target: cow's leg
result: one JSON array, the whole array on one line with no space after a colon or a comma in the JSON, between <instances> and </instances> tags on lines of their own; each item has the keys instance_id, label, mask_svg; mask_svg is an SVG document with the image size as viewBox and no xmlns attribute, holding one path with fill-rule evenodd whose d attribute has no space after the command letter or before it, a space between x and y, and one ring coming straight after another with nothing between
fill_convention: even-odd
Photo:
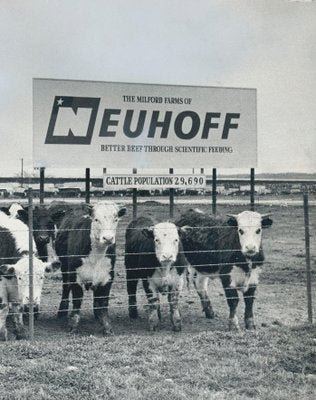
<instances>
[{"instance_id":1,"label":"cow's leg","mask_svg":"<svg viewBox=\"0 0 316 400\"><path fill-rule=\"evenodd\" d=\"M209 276L201 274L196 271L194 271L193 278L194 285L200 298L202 306L202 310L204 311L206 318L213 319L215 316L215 314L212 307L210 299L208 295L208 290Z\"/></svg>"},{"instance_id":2,"label":"cow's leg","mask_svg":"<svg viewBox=\"0 0 316 400\"><path fill-rule=\"evenodd\" d=\"M72 295L73 309L71 314L69 318L69 326L70 330L72 333L76 333L77 331L80 318L80 311L82 303L83 297L83 291L80 285L76 284L72 284L71 287Z\"/></svg>"},{"instance_id":3,"label":"cow's leg","mask_svg":"<svg viewBox=\"0 0 316 400\"><path fill-rule=\"evenodd\" d=\"M127 287L128 297L129 315L130 319L134 319L138 318L137 301L136 296L138 280L130 276L130 275L127 271Z\"/></svg>"},{"instance_id":4,"label":"cow's leg","mask_svg":"<svg viewBox=\"0 0 316 400\"><path fill-rule=\"evenodd\" d=\"M231 280L225 276L225 278L221 280L225 291L226 299L230 310L229 319L229 330L239 330L239 322L236 313L239 300L237 289L233 288L230 287Z\"/></svg>"},{"instance_id":5,"label":"cow's leg","mask_svg":"<svg viewBox=\"0 0 316 400\"><path fill-rule=\"evenodd\" d=\"M246 292L244 293L245 311L245 325L246 329L251 329L249 330L255 329L255 327L253 315L253 305L255 297L256 286L254 285L255 286L250 286Z\"/></svg>"},{"instance_id":6,"label":"cow's leg","mask_svg":"<svg viewBox=\"0 0 316 400\"><path fill-rule=\"evenodd\" d=\"M99 320L103 329L103 335L109 335L113 334L111 324L109 320L108 313L108 306L109 302L110 290L112 285L112 281L109 281L106 285L102 286L98 286L98 287L94 289L94 313L95 317Z\"/></svg>"},{"instance_id":7,"label":"cow's leg","mask_svg":"<svg viewBox=\"0 0 316 400\"><path fill-rule=\"evenodd\" d=\"M23 323L23 307L21 304L17 303L12 303L12 307L13 323L14 321L16 339L19 340L28 338L27 337L27 335L26 330Z\"/></svg>"},{"instance_id":8,"label":"cow's leg","mask_svg":"<svg viewBox=\"0 0 316 400\"><path fill-rule=\"evenodd\" d=\"M150 331L154 331L158 329L160 319L159 316L160 308L159 297L158 292L154 293L151 289L149 285L149 283L147 279L143 279L143 286L147 297L148 303L148 317L149 329Z\"/></svg>"},{"instance_id":9,"label":"cow's leg","mask_svg":"<svg viewBox=\"0 0 316 400\"><path fill-rule=\"evenodd\" d=\"M169 288L168 299L170 310L170 316L173 328L174 331L177 332L181 331L181 317L180 312L178 306L179 292L180 291L175 288L170 286Z\"/></svg>"},{"instance_id":10,"label":"cow's leg","mask_svg":"<svg viewBox=\"0 0 316 400\"><path fill-rule=\"evenodd\" d=\"M62 297L57 315L58 318L66 318L68 314L69 304L69 297L71 289L70 278L68 271L65 270L65 266L64 268L62 264Z\"/></svg>"},{"instance_id":11,"label":"cow's leg","mask_svg":"<svg viewBox=\"0 0 316 400\"><path fill-rule=\"evenodd\" d=\"M9 309L8 304L0 302L0 341L6 341L7 339L7 334L6 321Z\"/></svg>"}]
</instances>

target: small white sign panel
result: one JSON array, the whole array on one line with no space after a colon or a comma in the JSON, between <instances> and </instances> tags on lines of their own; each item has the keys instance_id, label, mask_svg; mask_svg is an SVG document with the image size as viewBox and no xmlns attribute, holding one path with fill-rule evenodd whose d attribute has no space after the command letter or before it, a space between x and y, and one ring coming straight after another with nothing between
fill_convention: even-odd
<instances>
[{"instance_id":1,"label":"small white sign panel","mask_svg":"<svg viewBox=\"0 0 316 400\"><path fill-rule=\"evenodd\" d=\"M197 189L206 187L206 175L140 175L136 174L126 175L109 175L105 174L103 177L103 188L109 190L119 190L131 188L144 189L166 189L170 188L185 189Z\"/></svg>"},{"instance_id":2,"label":"small white sign panel","mask_svg":"<svg viewBox=\"0 0 316 400\"><path fill-rule=\"evenodd\" d=\"M39 79L33 79L33 153L34 167L57 167L158 168L256 167L257 162L256 89L251 89L141 84Z\"/></svg>"}]
</instances>

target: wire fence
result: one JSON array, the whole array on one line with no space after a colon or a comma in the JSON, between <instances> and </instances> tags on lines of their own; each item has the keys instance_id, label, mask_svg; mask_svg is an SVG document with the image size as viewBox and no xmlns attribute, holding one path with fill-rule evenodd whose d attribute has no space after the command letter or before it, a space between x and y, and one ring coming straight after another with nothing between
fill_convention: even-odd
<instances>
[{"instance_id":1,"label":"wire fence","mask_svg":"<svg viewBox=\"0 0 316 400\"><path fill-rule=\"evenodd\" d=\"M128 252L123 250L126 227L119 226L116 230L117 238L116 264L114 270L115 274L111 291L107 297L110 301L109 307L114 314L119 309L128 309L128 298L132 296L127 293L126 288L127 283L136 280L136 278L127 278L124 266L125 256L142 256L155 255L155 251ZM307 306L310 323L312 318L311 287L311 269L310 265L305 268L297 267L284 270L289 255L271 261L269 252L265 251L268 260L260 261L261 278L264 282L265 278L275 279L277 285L282 277L287 278L286 283L292 288L297 287L302 289L305 285L302 279L293 281L293 276L307 276ZM63 287L76 282L63 282L62 278L67 281L67 275L73 275L74 271L60 271L47 274L44 282L38 282L37 278L43 278L43 273L35 270L31 271L24 271L24 278L32 276L33 280L32 287L33 291L43 287L41 314L53 314L57 313L60 293ZM180 309L182 301L191 302L190 310L195 312L201 309L201 305L192 304L198 299L194 281L195 277L191 266L189 262L174 266L176 268L184 268L183 272L184 287L180 293ZM229 262L213 262L194 263L196 270L210 268L216 272L205 272L201 275L203 279L210 278L221 278L231 276L231 272L222 272L221 268L233 265ZM199 255L205 257L211 257L224 254L234 253L240 251L240 247L235 248L179 250L177 254L182 254L188 258L189 255ZM6 277L17 280L11 282L11 286L18 291L30 285L25 279L22 284L12 273L5 273L0 270L0 295L1 293L1 285ZM231 226L217 224L215 225L193 226L189 230L200 232L227 229L232 230ZM8 262L8 267L13 266L21 259L21 254L0 253L0 269L3 261ZM87 256L86 252L75 254L53 255L53 259L63 262L64 259L80 258L84 260ZM148 304L148 296L140 286L136 294L139 305L146 308ZM301 249L301 257L310 262L310 246L305 235L304 244ZM13 231L13 235L22 233L36 237L36 233L41 233L44 229L32 229L30 233L27 226L23 229ZM60 228L59 233L73 233L85 231L91 232L91 228L84 229L78 228ZM80 308L82 312L97 310L103 310L104 306L100 307L86 304ZM29 310L24 311L24 315L29 315L30 319L34 316L34 305L30 298ZM38 256L32 253L31 258L27 249L19 249L24 252L23 257L33 259L33 263ZM241 267L248 267L249 261L240 261L233 264ZM92 254L96 260L104 256L104 252L97 251ZM236 283L234 289L244 291L245 284ZM55 229L44 230L53 238L56 233ZM145 271L149 268L136 266L133 271ZM0 236L7 233L8 229L3 229L0 224ZM239 295L227 296L227 300L239 299ZM173 294L174 290L163 290L163 295ZM244 268L245 276L249 279L251 271ZM273 243L277 241L272 237L269 248L273 250ZM55 253L54 245L51 241L50 253ZM94 296L94 300L102 300L105 296ZM249 296L243 294L243 298L253 298L254 294ZM133 227L129 231L136 231L141 228ZM163 265L159 268L166 270L170 268ZM12 315L17 315L21 312L11 312ZM137 280L141 282L144 278L140 276ZM306 230L306 217L305 224L301 228ZM3 298L0 305L4 305ZM166 306L169 302L163 301ZM269 239L264 238L263 242ZM297 228L295 223L293 228ZM115 298L116 303L112 303ZM95 231L99 233L100 229ZM224 295L224 289L221 294ZM212 301L212 292L210 296Z\"/></svg>"}]
</instances>

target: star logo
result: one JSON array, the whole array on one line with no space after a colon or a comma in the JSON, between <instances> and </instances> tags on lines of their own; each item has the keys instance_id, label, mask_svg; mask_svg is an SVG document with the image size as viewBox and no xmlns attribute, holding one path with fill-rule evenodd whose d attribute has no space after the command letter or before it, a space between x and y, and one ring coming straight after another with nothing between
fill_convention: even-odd
<instances>
[{"instance_id":1,"label":"star logo","mask_svg":"<svg viewBox=\"0 0 316 400\"><path fill-rule=\"evenodd\" d=\"M99 98L64 96L55 96L54 101L46 137L45 144L56 144L89 145L91 142L99 105L101 99Z\"/></svg>"}]
</instances>

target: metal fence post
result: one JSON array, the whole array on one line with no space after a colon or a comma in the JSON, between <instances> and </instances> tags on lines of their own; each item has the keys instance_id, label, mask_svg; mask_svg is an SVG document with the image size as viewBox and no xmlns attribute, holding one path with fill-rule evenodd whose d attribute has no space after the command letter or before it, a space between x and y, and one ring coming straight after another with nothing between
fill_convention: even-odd
<instances>
[{"instance_id":1,"label":"metal fence post","mask_svg":"<svg viewBox=\"0 0 316 400\"><path fill-rule=\"evenodd\" d=\"M306 266L307 288L307 292L308 314L308 319L311 324L313 320L312 309L312 284L311 279L312 279L311 275L310 254L310 242L309 223L309 219L308 198L308 194L306 191L303 196L304 202L304 215L305 237L305 244L306 262Z\"/></svg>"},{"instance_id":2,"label":"metal fence post","mask_svg":"<svg viewBox=\"0 0 316 400\"><path fill-rule=\"evenodd\" d=\"M174 216L174 188L169 188L169 214L170 218L173 218ZM174 172L173 168L170 168L169 171L170 174L173 174Z\"/></svg>"},{"instance_id":3,"label":"metal fence post","mask_svg":"<svg viewBox=\"0 0 316 400\"><path fill-rule=\"evenodd\" d=\"M34 307L33 309L34 304L33 299L34 295L33 288L33 199L32 188L29 188L28 193L28 216L29 238L29 336L30 340L34 340Z\"/></svg>"},{"instance_id":4,"label":"metal fence post","mask_svg":"<svg viewBox=\"0 0 316 400\"><path fill-rule=\"evenodd\" d=\"M216 214L216 210L217 192L217 172L216 168L213 168L212 175L212 213L215 214Z\"/></svg>"},{"instance_id":5,"label":"metal fence post","mask_svg":"<svg viewBox=\"0 0 316 400\"><path fill-rule=\"evenodd\" d=\"M132 190L133 200L133 217L134 219L137 218L137 188L133 188ZM137 174L137 169L135 168L133 168L133 174Z\"/></svg>"},{"instance_id":6,"label":"metal fence post","mask_svg":"<svg viewBox=\"0 0 316 400\"><path fill-rule=\"evenodd\" d=\"M85 179L85 199L86 203L90 203L90 168L86 168Z\"/></svg>"}]
</instances>

